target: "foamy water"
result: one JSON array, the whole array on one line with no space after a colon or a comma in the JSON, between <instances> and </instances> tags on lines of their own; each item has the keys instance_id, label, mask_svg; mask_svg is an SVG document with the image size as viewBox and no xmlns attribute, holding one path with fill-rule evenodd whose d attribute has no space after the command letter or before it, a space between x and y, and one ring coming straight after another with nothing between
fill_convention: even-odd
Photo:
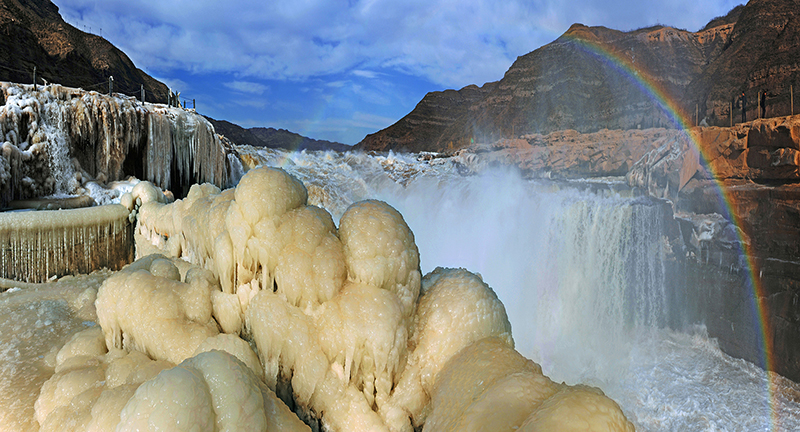
<instances>
[{"instance_id":1,"label":"foamy water","mask_svg":"<svg viewBox=\"0 0 800 432\"><path fill-rule=\"evenodd\" d=\"M725 355L706 335L701 325L681 333L664 328L666 306L663 228L655 202L648 199L634 199L615 192L619 179L604 179L608 186L597 192L546 182L533 182L521 178L514 170L480 170L473 159L455 158L420 160L412 155L373 156L317 152L293 153L243 149L269 165L283 167L307 183L312 203L326 207L337 220L350 203L367 198L379 198L398 208L415 234L424 274L436 266L461 267L480 273L506 306L518 351L542 365L545 373L558 382L595 384L618 402L640 431L773 431L773 411L777 411L777 430L800 430L800 385L776 376L776 393L770 398L767 373L752 364Z\"/></svg>"}]
</instances>

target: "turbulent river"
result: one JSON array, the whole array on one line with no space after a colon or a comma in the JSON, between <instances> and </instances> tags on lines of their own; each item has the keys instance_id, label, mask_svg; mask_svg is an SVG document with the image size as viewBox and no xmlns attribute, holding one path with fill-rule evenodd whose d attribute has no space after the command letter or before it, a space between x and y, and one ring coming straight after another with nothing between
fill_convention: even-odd
<instances>
[{"instance_id":1,"label":"turbulent river","mask_svg":"<svg viewBox=\"0 0 800 432\"><path fill-rule=\"evenodd\" d=\"M506 306L518 351L542 365L544 372L554 380L598 386L618 403L640 431L743 431L800 430L800 385L779 376L770 377L756 365L725 355L706 334L701 322L678 331L665 328L670 315L666 299L667 275L664 268L664 230L655 202L626 195L620 178L570 184L525 180L514 171L473 166L474 161L457 158L435 158L430 155L373 155L312 152L290 153L241 147L239 152L265 165L280 166L301 179L309 189L310 203L326 207L337 220L350 203L367 198L382 199L399 210L415 234L423 275L438 266L461 267L480 273Z\"/></svg>"}]
</instances>

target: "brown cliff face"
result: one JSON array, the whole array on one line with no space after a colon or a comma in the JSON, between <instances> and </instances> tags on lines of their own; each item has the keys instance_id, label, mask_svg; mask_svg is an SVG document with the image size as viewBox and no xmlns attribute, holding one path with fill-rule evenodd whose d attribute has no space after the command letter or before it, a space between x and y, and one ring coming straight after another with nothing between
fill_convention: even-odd
<instances>
[{"instance_id":1,"label":"brown cliff face","mask_svg":"<svg viewBox=\"0 0 800 432\"><path fill-rule=\"evenodd\" d=\"M652 84L679 108L687 119L702 120L711 125L729 126L732 120L740 119L740 111L730 103L743 90L747 91L749 120L755 119L759 90L767 90L767 116L789 115L789 86L800 77L800 22L797 18L800 0L751 0L748 5L735 8L727 16L716 18L700 31L692 32L660 26L627 32L575 24L558 40L517 59L501 80L488 87L474 98L443 98L445 92L428 94L413 111L398 123L365 138L357 147L369 150L397 149L443 151L465 147L472 141L487 142L529 134L546 134L554 131L570 129L585 133L606 129L629 129L677 126L651 92L642 86L642 81Z\"/></svg>"},{"instance_id":2,"label":"brown cliff face","mask_svg":"<svg viewBox=\"0 0 800 432\"><path fill-rule=\"evenodd\" d=\"M746 6L742 7L730 38L730 43L705 69L702 74L691 87L691 91L710 125L730 126L730 101L744 91L748 101L748 121L757 118L758 91L767 91L767 117L790 115L790 85L794 85L795 93L800 82L800 21L797 16L800 11L800 0L751 0ZM734 105L733 112L734 122L741 119L739 110ZM800 107L796 107L794 112L800 112Z\"/></svg>"},{"instance_id":3,"label":"brown cliff face","mask_svg":"<svg viewBox=\"0 0 800 432\"><path fill-rule=\"evenodd\" d=\"M107 83L109 76L114 76L114 91L139 96L141 85L145 87L147 102L166 102L168 88L137 68L125 54L101 37L83 32L66 23L58 13L58 7L48 0L0 0L0 81L31 83L33 67L37 67L37 84L44 84L41 79L71 87L87 87L100 83ZM90 88L107 93L107 84Z\"/></svg>"},{"instance_id":4,"label":"brown cliff face","mask_svg":"<svg viewBox=\"0 0 800 432\"><path fill-rule=\"evenodd\" d=\"M601 28L590 28L575 24L566 34L550 45L520 58L514 63L498 86L498 90L471 108L471 118L465 118L451 126L448 139L458 139L470 134L489 140L505 136L516 136L521 133L546 133L558 130L573 129L583 132L591 132L603 129L631 129L670 126L669 119L650 94L641 90L640 80L655 82L668 93L680 97L685 94L687 85L707 60L709 52L714 52L713 46L724 42L724 36L703 39L694 34L666 27L660 27L627 33ZM629 62L640 76L630 76L623 65ZM470 130L469 124L477 125Z\"/></svg>"}]
</instances>

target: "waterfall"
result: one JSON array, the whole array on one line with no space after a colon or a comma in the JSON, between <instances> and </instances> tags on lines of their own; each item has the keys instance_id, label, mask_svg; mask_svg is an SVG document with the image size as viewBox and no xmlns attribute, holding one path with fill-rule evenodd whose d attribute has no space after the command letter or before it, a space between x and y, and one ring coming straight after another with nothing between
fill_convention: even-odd
<instances>
[{"instance_id":1,"label":"waterfall","mask_svg":"<svg viewBox=\"0 0 800 432\"><path fill-rule=\"evenodd\" d=\"M308 185L312 203L327 207L336 218L353 202L367 198L380 198L399 210L413 231L420 253L422 273L431 272L436 266L461 267L480 273L486 282L495 289L507 308L518 350L538 362L556 379L572 382L601 379L619 372L617 361L628 348L632 333L643 327L663 328L668 318L664 260L668 243L665 237L663 205L648 198L630 198L614 191L618 183L598 183L593 187L575 187L547 181L530 181L513 170L496 169L466 176L459 160L419 161L409 155L369 156L351 153L338 157L331 154L297 153L288 155L263 149L256 154L266 164L280 163ZM335 194L321 193L312 193L324 188L339 191Z\"/></svg>"},{"instance_id":2,"label":"waterfall","mask_svg":"<svg viewBox=\"0 0 800 432\"><path fill-rule=\"evenodd\" d=\"M231 186L236 185L245 173L243 165L240 159L234 153L230 153L227 155L228 169L229 175L228 179Z\"/></svg>"},{"instance_id":3,"label":"waterfall","mask_svg":"<svg viewBox=\"0 0 800 432\"><path fill-rule=\"evenodd\" d=\"M796 430L800 425L800 405L794 399L800 386L777 376L779 391L770 396L768 375L757 366L725 355L701 325L684 328L681 316L687 300L674 290L675 268L666 267L676 255L671 208L665 202L626 194L622 179L587 180L568 182L533 181L523 178L516 170L482 168L476 161L458 157L432 158L422 155L374 155L310 152L297 153L236 148L265 165L282 166L307 184L311 203L325 207L338 219L349 204L368 197L384 200L399 210L416 237L423 274L438 266L463 267L478 273L495 290L507 309L517 350L542 365L544 372L558 382L595 384L618 402L639 431L688 430ZM781 427L772 428L770 409L781 411ZM682 326L676 330L667 327L676 323Z\"/></svg>"},{"instance_id":4,"label":"waterfall","mask_svg":"<svg viewBox=\"0 0 800 432\"><path fill-rule=\"evenodd\" d=\"M441 183L413 182L399 196L390 191L379 196L399 209L415 232L425 273L437 265L463 267L481 273L485 281L496 290L508 311L518 350L541 364L554 379L577 382L619 373L616 361L629 346L630 334L639 328L664 326L667 316L665 284L663 214L657 204L648 199L631 199L611 193L606 196L589 191L566 188L550 183L532 183L511 172L500 171Z\"/></svg>"}]
</instances>

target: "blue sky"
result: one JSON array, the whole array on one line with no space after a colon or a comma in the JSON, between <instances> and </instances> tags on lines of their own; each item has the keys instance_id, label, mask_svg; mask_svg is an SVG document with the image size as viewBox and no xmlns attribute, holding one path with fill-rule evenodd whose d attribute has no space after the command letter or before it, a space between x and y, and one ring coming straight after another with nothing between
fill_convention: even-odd
<instances>
[{"instance_id":1,"label":"blue sky","mask_svg":"<svg viewBox=\"0 0 800 432\"><path fill-rule=\"evenodd\" d=\"M126 53L138 67L181 93L182 98L196 99L198 111L215 118L228 120L245 127L260 126L282 128L314 138L356 144L367 134L387 127L411 111L426 93L499 80L516 58L556 39L574 23L630 30L659 23L696 31L716 16L724 15L743 0L669 0L654 2L635 0L348 0L303 0L281 1L245 0L54 0L68 24L101 35Z\"/></svg>"}]
</instances>

